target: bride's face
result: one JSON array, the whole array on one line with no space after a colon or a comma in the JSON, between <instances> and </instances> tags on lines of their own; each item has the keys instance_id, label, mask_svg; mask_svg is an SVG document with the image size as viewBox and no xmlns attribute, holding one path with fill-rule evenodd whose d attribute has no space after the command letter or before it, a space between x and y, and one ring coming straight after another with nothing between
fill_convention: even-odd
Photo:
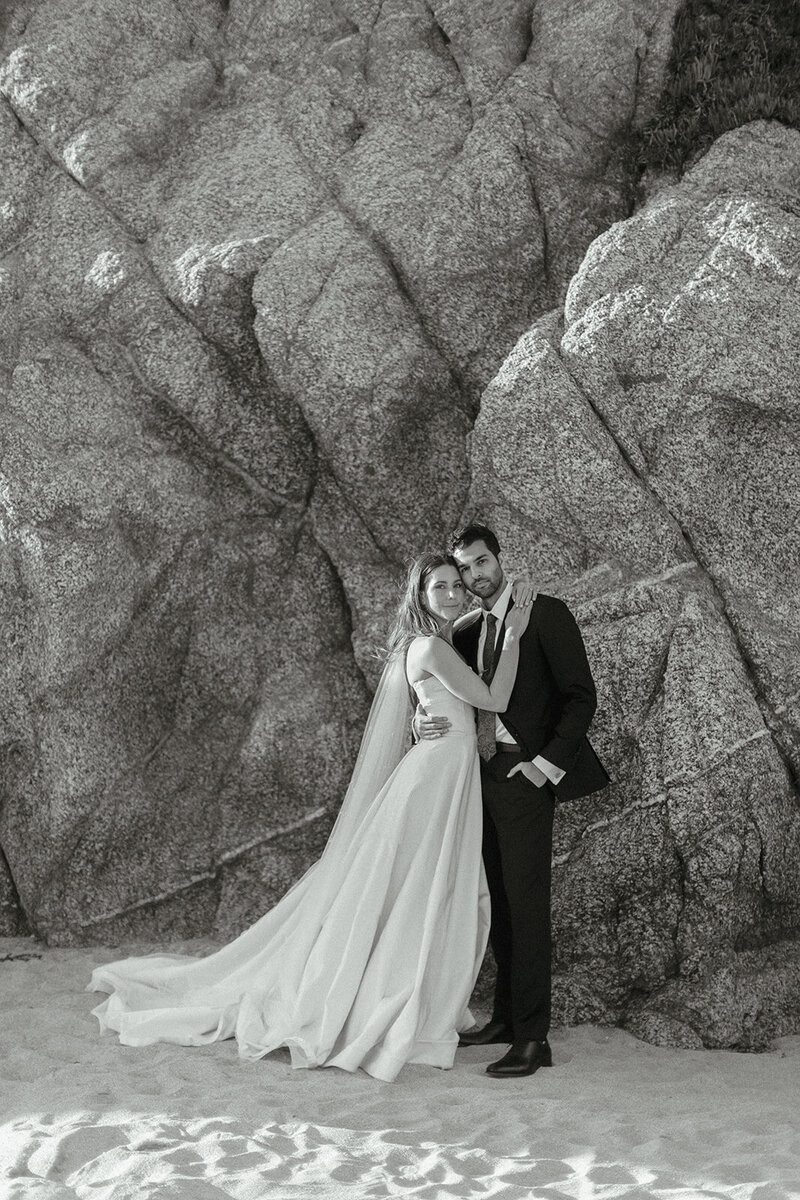
<instances>
[{"instance_id":1,"label":"bride's face","mask_svg":"<svg viewBox=\"0 0 800 1200\"><path fill-rule=\"evenodd\" d=\"M425 607L440 623L450 622L456 619L463 610L466 598L466 591L459 572L455 567L444 565L433 570L426 579L423 591L423 599Z\"/></svg>"}]
</instances>

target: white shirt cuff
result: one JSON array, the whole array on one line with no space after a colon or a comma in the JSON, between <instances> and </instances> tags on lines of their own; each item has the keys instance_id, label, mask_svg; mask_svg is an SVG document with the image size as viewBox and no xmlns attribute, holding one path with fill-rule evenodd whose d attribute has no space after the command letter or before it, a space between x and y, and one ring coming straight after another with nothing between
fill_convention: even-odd
<instances>
[{"instance_id":1,"label":"white shirt cuff","mask_svg":"<svg viewBox=\"0 0 800 1200\"><path fill-rule=\"evenodd\" d=\"M535 766L544 773L548 779L554 786L559 784L565 775L565 771L551 763L538 754L532 761Z\"/></svg>"}]
</instances>

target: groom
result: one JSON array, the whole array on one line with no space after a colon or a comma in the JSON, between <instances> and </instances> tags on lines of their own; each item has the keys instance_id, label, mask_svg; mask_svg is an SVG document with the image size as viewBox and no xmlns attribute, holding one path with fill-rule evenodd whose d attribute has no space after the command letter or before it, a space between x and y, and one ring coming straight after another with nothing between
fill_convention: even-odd
<instances>
[{"instance_id":1,"label":"groom","mask_svg":"<svg viewBox=\"0 0 800 1200\"><path fill-rule=\"evenodd\" d=\"M460 1046L511 1043L506 1055L486 1068L488 1074L502 1078L528 1075L553 1063L547 1037L550 1021L551 965L550 891L553 816L556 799L573 799L605 787L610 780L585 736L596 707L596 693L581 635L572 614L562 601L540 593L534 602L528 628L522 636L516 680L506 713L478 713L478 734L484 814L483 857L490 891L492 912L490 939L497 967L493 1014L487 1026L461 1035ZM511 601L511 583L503 576L498 539L488 527L472 523L453 537L451 547L466 588L480 600L481 608L454 635L454 645L487 683L491 681L503 641L504 621ZM448 724L446 718L416 716L415 727L420 737L439 737Z\"/></svg>"}]
</instances>

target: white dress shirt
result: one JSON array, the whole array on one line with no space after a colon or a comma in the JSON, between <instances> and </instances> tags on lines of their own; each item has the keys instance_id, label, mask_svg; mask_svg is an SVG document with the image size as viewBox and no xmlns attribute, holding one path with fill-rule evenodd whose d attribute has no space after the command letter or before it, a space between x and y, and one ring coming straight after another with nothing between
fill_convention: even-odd
<instances>
[{"instance_id":1,"label":"white dress shirt","mask_svg":"<svg viewBox=\"0 0 800 1200\"><path fill-rule=\"evenodd\" d=\"M500 594L492 608L484 611L481 622L481 631L478 644L478 664L480 668L487 634L487 625L486 616L490 613L498 619L494 634L498 634L507 611L511 597L512 584L508 583ZM534 765L542 772L553 785L557 785L564 777L565 772L538 754L532 761ZM497 714L495 740L499 743L515 743L515 739L501 721Z\"/></svg>"}]
</instances>

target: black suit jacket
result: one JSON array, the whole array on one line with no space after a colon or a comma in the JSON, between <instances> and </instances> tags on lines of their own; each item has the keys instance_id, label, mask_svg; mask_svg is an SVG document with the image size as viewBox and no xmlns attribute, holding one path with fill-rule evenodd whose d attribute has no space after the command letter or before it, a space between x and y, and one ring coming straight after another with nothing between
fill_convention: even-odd
<instances>
[{"instance_id":1,"label":"black suit jacket","mask_svg":"<svg viewBox=\"0 0 800 1200\"><path fill-rule=\"evenodd\" d=\"M582 638L574 617L563 601L540 593L533 603L529 625L521 639L518 671L507 710L499 715L509 732L523 749L528 760L540 755L566 773L555 789L558 799L573 799L603 788L611 781L585 735L596 709L596 692ZM476 671L478 644L481 630L480 611L455 634L453 643ZM498 657L502 647L503 627L498 630L496 649Z\"/></svg>"}]
</instances>

